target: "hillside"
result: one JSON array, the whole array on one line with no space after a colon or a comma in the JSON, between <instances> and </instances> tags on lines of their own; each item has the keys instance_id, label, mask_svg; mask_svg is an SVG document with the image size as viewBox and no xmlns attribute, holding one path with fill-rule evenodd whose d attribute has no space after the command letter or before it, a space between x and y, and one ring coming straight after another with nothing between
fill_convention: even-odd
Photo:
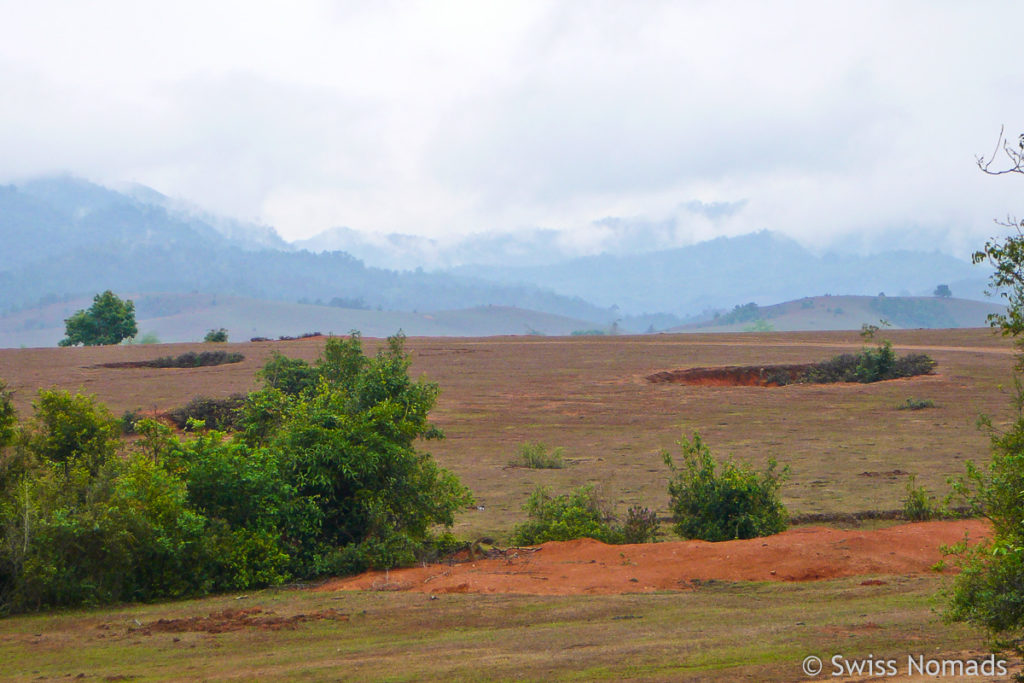
<instances>
[{"instance_id":1,"label":"hillside","mask_svg":"<svg viewBox=\"0 0 1024 683\"><path fill-rule=\"evenodd\" d=\"M344 334L355 329L368 336L384 337L401 330L411 336L478 336L535 334L568 335L573 331L596 327L593 322L506 306L486 306L436 312L377 311L203 294L134 294L140 338L152 334L162 342L200 341L209 329L226 328L232 341L244 341L257 336L275 338L283 335L296 336L309 332ZM64 335L64 319L75 311L92 305L89 298L78 298L0 316L0 348L55 346Z\"/></svg>"},{"instance_id":2,"label":"hillside","mask_svg":"<svg viewBox=\"0 0 1024 683\"><path fill-rule=\"evenodd\" d=\"M118 292L197 292L289 302L343 299L371 308L398 311L462 309L489 305L517 307L607 323L616 316L577 297L561 296L533 285L498 284L473 277L417 271L409 272L370 267L345 252L312 253L292 250L270 228L188 213L157 192L136 186L128 195L69 176L0 187L0 242L6 246L0 258L0 311L12 311L95 294L110 288Z\"/></svg>"},{"instance_id":3,"label":"hillside","mask_svg":"<svg viewBox=\"0 0 1024 683\"><path fill-rule=\"evenodd\" d=\"M866 323L877 324L884 319L897 329L986 327L988 314L1005 312L1005 307L997 304L957 298L910 297L832 296L826 295L799 299L768 306L738 306L728 313L702 321L673 328L671 332L729 332L761 330L789 331L856 330Z\"/></svg>"}]
</instances>

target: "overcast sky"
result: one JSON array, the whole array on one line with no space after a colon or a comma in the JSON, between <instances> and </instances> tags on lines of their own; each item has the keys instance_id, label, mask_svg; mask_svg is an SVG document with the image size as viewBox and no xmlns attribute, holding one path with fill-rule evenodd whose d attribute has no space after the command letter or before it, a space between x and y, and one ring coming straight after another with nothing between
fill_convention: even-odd
<instances>
[{"instance_id":1,"label":"overcast sky","mask_svg":"<svg viewBox=\"0 0 1024 683\"><path fill-rule=\"evenodd\" d=\"M1024 66L1018 36L1024 21L1024 2L907 2L440 2L65 2L0 0L0 182L67 171L110 186L135 181L217 212L274 225L287 240L307 237L332 226L433 236L537 227L571 230L581 241L593 236L593 222L607 216L677 221L679 243L767 228L784 232L812 246L858 240L899 226L943 234L923 246L965 253L997 230L991 219L1024 209L1024 177L986 177L975 168L974 155L990 153L1001 125L1014 135L1024 130ZM683 208L692 202L745 202L740 210L713 220Z\"/></svg>"}]
</instances>

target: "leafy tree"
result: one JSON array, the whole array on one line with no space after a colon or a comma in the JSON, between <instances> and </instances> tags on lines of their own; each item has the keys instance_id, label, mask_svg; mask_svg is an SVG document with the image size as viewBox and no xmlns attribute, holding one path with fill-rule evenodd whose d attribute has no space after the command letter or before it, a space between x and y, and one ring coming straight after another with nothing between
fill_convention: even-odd
<instances>
[{"instance_id":1,"label":"leafy tree","mask_svg":"<svg viewBox=\"0 0 1024 683\"><path fill-rule=\"evenodd\" d=\"M940 284L934 289L933 295L940 298L948 298L952 297L952 292L947 284Z\"/></svg>"},{"instance_id":2,"label":"leafy tree","mask_svg":"<svg viewBox=\"0 0 1024 683\"><path fill-rule=\"evenodd\" d=\"M954 490L967 499L975 510L992 520L994 534L991 542L966 553L960 574L956 577L947 618L972 623L985 629L996 647L1024 654L1024 498L1020 495L1024 488L1024 388L1020 375L1024 368L1024 263L1024 221L1011 217L997 224L1015 229L1016 234L1002 239L992 238L973 257L974 263L987 262L996 268L989 282L1007 302L1007 312L989 316L991 325L1004 335L1013 337L1018 350L1014 376L1016 419L1003 433L993 431L991 461L983 468L968 462L966 475L954 485ZM1024 173L1024 134L1015 146L1005 140L1001 131L995 154L988 159L978 157L978 166L988 174ZM1004 169L993 169L994 160L1000 149L1009 163Z\"/></svg>"},{"instance_id":3,"label":"leafy tree","mask_svg":"<svg viewBox=\"0 0 1024 683\"><path fill-rule=\"evenodd\" d=\"M135 318L134 302L130 300L123 301L112 292L108 290L95 296L93 305L88 310L80 310L65 320L66 328L66 337L59 342L59 346L75 346L80 344L87 346L117 344L124 340L135 336L138 331Z\"/></svg>"},{"instance_id":4,"label":"leafy tree","mask_svg":"<svg viewBox=\"0 0 1024 683\"><path fill-rule=\"evenodd\" d=\"M278 356L269 360L263 388L249 395L239 413L240 430L235 437L195 425L197 435L181 438L155 420L137 420L132 427L140 437L118 452L118 422L89 396L41 391L33 419L2 441L16 444L0 458L0 612L193 595L278 584L290 579L411 563L451 541L436 528L452 526L457 511L473 502L469 491L416 446L418 440L442 436L427 420L439 392L435 383L411 379L402 337L395 337L371 359L363 355L358 334L347 340L331 340L315 365ZM300 370L297 393L288 393L272 383L284 375L272 372L277 366ZM14 418L0 410L0 425L8 432ZM10 401L0 388L0 409ZM638 518L637 534L648 519Z\"/></svg>"},{"instance_id":5,"label":"leafy tree","mask_svg":"<svg viewBox=\"0 0 1024 683\"><path fill-rule=\"evenodd\" d=\"M105 407L96 403L94 397L79 394L73 395L66 391L51 391L41 390L35 404L35 419L24 435L30 450L45 461L58 466L65 476L69 476L74 466L82 466L93 476L97 475L100 469L116 452L119 442L120 427L118 422Z\"/></svg>"},{"instance_id":6,"label":"leafy tree","mask_svg":"<svg viewBox=\"0 0 1024 683\"><path fill-rule=\"evenodd\" d=\"M11 392L8 391L5 383L0 379L0 448L9 445L14 439L16 423L16 414L13 403Z\"/></svg>"},{"instance_id":7,"label":"leafy tree","mask_svg":"<svg viewBox=\"0 0 1024 683\"><path fill-rule=\"evenodd\" d=\"M685 438L678 442L682 449L683 466L677 467L668 451L663 452L663 457L672 474L669 484L670 504L677 534L684 537L713 541L751 538L769 535L785 530L788 523L787 513L779 498L779 490L788 473L788 467L778 471L775 459L769 459L767 469L759 475L747 465L730 460L722 462L719 469L706 444L696 433L692 441Z\"/></svg>"},{"instance_id":8,"label":"leafy tree","mask_svg":"<svg viewBox=\"0 0 1024 683\"><path fill-rule=\"evenodd\" d=\"M203 341L207 343L222 343L228 341L228 331L224 328L220 328L218 329L210 329L205 336Z\"/></svg>"}]
</instances>

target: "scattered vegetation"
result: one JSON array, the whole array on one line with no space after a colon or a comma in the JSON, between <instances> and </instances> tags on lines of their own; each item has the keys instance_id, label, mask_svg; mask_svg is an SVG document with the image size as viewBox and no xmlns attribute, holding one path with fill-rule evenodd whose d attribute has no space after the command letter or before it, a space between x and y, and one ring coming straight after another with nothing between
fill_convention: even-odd
<instances>
[{"instance_id":1,"label":"scattered vegetation","mask_svg":"<svg viewBox=\"0 0 1024 683\"><path fill-rule=\"evenodd\" d=\"M210 329L205 336L203 341L206 343L223 343L228 341L228 333L226 328Z\"/></svg>"},{"instance_id":2,"label":"scattered vegetation","mask_svg":"<svg viewBox=\"0 0 1024 683\"><path fill-rule=\"evenodd\" d=\"M905 402L897 406L897 409L902 410L920 410L935 407L935 403L930 399L918 399L910 397L905 400Z\"/></svg>"},{"instance_id":3,"label":"scattered vegetation","mask_svg":"<svg viewBox=\"0 0 1024 683\"><path fill-rule=\"evenodd\" d=\"M758 305L753 302L741 305L736 305L730 313L722 314L715 314L715 322L720 325L726 325L742 323L755 323L763 318L763 313Z\"/></svg>"},{"instance_id":4,"label":"scattered vegetation","mask_svg":"<svg viewBox=\"0 0 1024 683\"><path fill-rule=\"evenodd\" d=\"M563 456L564 448L558 447L549 450L545 444L538 442L529 442L521 445L517 452L516 458L511 461L509 465L534 469L560 469L565 467Z\"/></svg>"},{"instance_id":5,"label":"scattered vegetation","mask_svg":"<svg viewBox=\"0 0 1024 683\"><path fill-rule=\"evenodd\" d=\"M181 438L155 420L129 420L141 438L127 444L120 441L123 424L89 396L40 391L33 419L16 427L8 393L0 390L0 549L0 614L54 607L169 598L278 584L291 580L411 564L447 541L437 530L452 525L455 512L473 502L469 491L413 444L418 439L442 436L426 419L439 391L434 383L411 381L400 335L372 358L365 357L358 337L329 340L313 370L317 381L290 393L268 383L247 396L235 416L239 431L232 437L216 429Z\"/></svg>"},{"instance_id":6,"label":"scattered vegetation","mask_svg":"<svg viewBox=\"0 0 1024 683\"><path fill-rule=\"evenodd\" d=\"M607 331L599 329L582 329L578 330L574 330L571 332L571 336L602 336L607 335Z\"/></svg>"},{"instance_id":7,"label":"scattered vegetation","mask_svg":"<svg viewBox=\"0 0 1024 683\"><path fill-rule=\"evenodd\" d=\"M95 295L91 308L78 311L65 320L66 336L58 343L61 347L83 345L88 346L117 344L126 339L134 337L137 333L134 304L131 300L123 301L108 289L101 294Z\"/></svg>"},{"instance_id":8,"label":"scattered vegetation","mask_svg":"<svg viewBox=\"0 0 1024 683\"><path fill-rule=\"evenodd\" d=\"M533 492L524 507L530 520L515 528L511 541L514 545L531 545L552 541L566 541L581 538L589 538L610 544L641 543L655 541L659 531L658 521L654 513L646 508L636 506L630 507L625 524L619 524L608 502L601 497L592 485L586 485L566 494L554 495L546 488L539 488Z\"/></svg>"},{"instance_id":9,"label":"scattered vegetation","mask_svg":"<svg viewBox=\"0 0 1024 683\"><path fill-rule=\"evenodd\" d=\"M745 464L727 460L717 465L709 449L697 433L691 440L684 438L678 442L682 452L682 465L677 467L669 451L663 451L663 458L671 473L669 484L670 505L676 532L684 538L717 541L752 538L774 534L786 529L788 522L787 512L779 497L779 489L789 473L788 468L778 469L776 460L770 459L766 470L759 474Z\"/></svg>"},{"instance_id":10,"label":"scattered vegetation","mask_svg":"<svg viewBox=\"0 0 1024 683\"><path fill-rule=\"evenodd\" d=\"M979 467L968 461L964 477L954 483L954 491L964 497L974 510L991 520L993 527L992 542L961 554L961 572L957 574L946 618L970 623L985 629L995 647L1024 655L1024 498L1020 495L1024 488L1024 388L1020 379L1024 366L1024 258L1024 222L1011 217L1001 224L1017 233L1002 240L990 240L971 257L974 263L988 262L995 270L990 279L991 288L1007 301L1007 313L989 315L990 324L1004 335L1013 337L1018 350L1014 375L1016 419L1005 432L992 431L991 458L987 466ZM992 170L993 158L978 157L978 164L983 172L998 175L1009 173L1024 174L1024 134L1015 146L1003 139L1002 131L995 151L1002 151L1009 163L1006 168Z\"/></svg>"},{"instance_id":11,"label":"scattered vegetation","mask_svg":"<svg viewBox=\"0 0 1024 683\"><path fill-rule=\"evenodd\" d=\"M908 479L903 505L903 515L905 519L916 522L945 518L950 516L949 512L944 504L931 495L924 486L916 486L916 477L912 474Z\"/></svg>"}]
</instances>

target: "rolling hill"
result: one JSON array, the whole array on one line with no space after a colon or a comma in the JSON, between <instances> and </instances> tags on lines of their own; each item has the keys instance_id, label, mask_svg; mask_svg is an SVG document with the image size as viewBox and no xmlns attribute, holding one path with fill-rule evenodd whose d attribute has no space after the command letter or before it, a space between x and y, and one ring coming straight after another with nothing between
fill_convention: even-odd
<instances>
[{"instance_id":1,"label":"rolling hill","mask_svg":"<svg viewBox=\"0 0 1024 683\"><path fill-rule=\"evenodd\" d=\"M986 327L988 314L1004 312L1006 307L997 304L957 298L861 296L818 296L799 299L768 306L743 305L726 314L673 328L669 332L728 332L761 330L790 331L853 330L860 329L863 324L877 324L884 319L895 329Z\"/></svg>"}]
</instances>

